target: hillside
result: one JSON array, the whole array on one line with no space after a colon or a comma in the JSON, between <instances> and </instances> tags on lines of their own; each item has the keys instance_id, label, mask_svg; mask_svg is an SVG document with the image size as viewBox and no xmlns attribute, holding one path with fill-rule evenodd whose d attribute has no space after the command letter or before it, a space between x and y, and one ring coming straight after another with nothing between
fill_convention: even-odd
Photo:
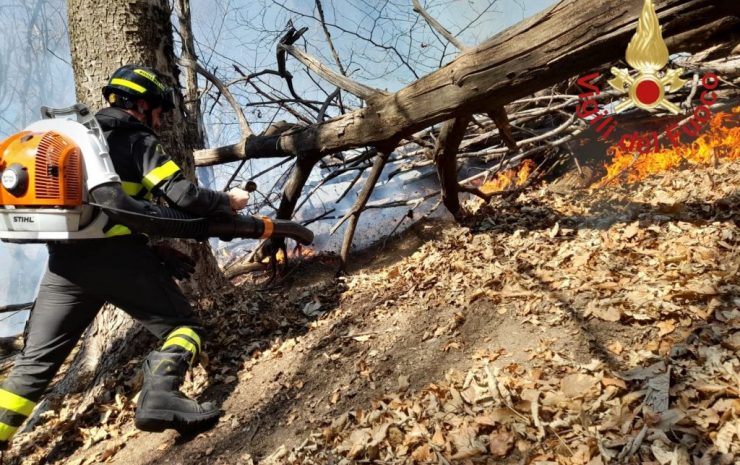
<instances>
[{"instance_id":1,"label":"hillside","mask_svg":"<svg viewBox=\"0 0 740 465\"><path fill-rule=\"evenodd\" d=\"M187 391L223 401L225 416L215 429L194 438L182 438L173 432L158 435L136 432L131 422L139 359L111 375L108 393L83 412L75 411L76 399L69 399L43 414L35 431L17 438L9 459L26 464L51 463L177 464L528 463L597 464L619 459L633 463L731 463L740 451L740 287L739 272L740 160L710 166L672 171L628 185L562 193L544 186L513 198L497 198L463 225L431 220L354 257L352 271L345 277L334 278L335 257L319 255L290 263L280 284L265 290L244 282L229 293L202 303L210 317L209 364L195 370Z\"/></svg>"}]
</instances>

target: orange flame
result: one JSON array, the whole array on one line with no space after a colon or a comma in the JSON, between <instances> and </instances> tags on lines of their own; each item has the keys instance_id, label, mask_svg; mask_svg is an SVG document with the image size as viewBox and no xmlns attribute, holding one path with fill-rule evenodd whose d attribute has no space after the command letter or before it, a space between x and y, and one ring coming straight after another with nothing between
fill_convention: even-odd
<instances>
[{"instance_id":1,"label":"orange flame","mask_svg":"<svg viewBox=\"0 0 740 465\"><path fill-rule=\"evenodd\" d=\"M318 255L318 252L314 249L310 247L302 246L297 246L287 254L290 259L304 258L308 258L313 257ZM284 264L286 260L285 254L281 248L275 255L277 263ZM265 257L262 261L263 265L269 263L269 257Z\"/></svg>"},{"instance_id":2,"label":"orange flame","mask_svg":"<svg viewBox=\"0 0 740 465\"><path fill-rule=\"evenodd\" d=\"M714 115L704 133L691 143L686 144L675 147L667 147L657 151L639 154L624 150L618 145L614 145L607 150L612 157L612 162L606 166L607 174L591 187L601 187L605 185L618 183L619 179L623 179L628 183L639 181L653 174L676 168L685 163L692 165L708 165L721 160L740 160L740 125L736 124L740 116L740 107L735 107L731 113L722 112Z\"/></svg>"},{"instance_id":3,"label":"orange flame","mask_svg":"<svg viewBox=\"0 0 740 465\"><path fill-rule=\"evenodd\" d=\"M520 186L525 183L536 166L534 161L528 159L523 161L518 168L511 169L496 173L496 179L485 182L480 188L481 191L486 194L502 191L508 188L513 184L515 186Z\"/></svg>"}]
</instances>

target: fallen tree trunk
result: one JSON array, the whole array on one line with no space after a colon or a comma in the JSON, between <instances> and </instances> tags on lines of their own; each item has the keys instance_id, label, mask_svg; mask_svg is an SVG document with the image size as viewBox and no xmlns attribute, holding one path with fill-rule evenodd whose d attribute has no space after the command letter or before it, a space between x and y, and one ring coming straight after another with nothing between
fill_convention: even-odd
<instances>
[{"instance_id":1,"label":"fallen tree trunk","mask_svg":"<svg viewBox=\"0 0 740 465\"><path fill-rule=\"evenodd\" d=\"M486 111L493 107L500 106L565 79L580 71L586 71L623 57L628 43L634 33L642 4L641 0L609 0L603 1L563 0L555 6L500 33L474 49L464 53L447 65L391 95L380 95L368 100L367 107L325 122L290 130L276 136L250 136L233 145L195 152L197 166L218 164L248 158L263 158L313 152L324 155L352 148L381 144L390 140L397 140L436 123L464 114ZM657 3L656 10L671 52L692 51L716 40L721 40L740 24L740 2L702 0L664 0ZM692 42L701 38L699 46Z\"/></svg>"}]
</instances>

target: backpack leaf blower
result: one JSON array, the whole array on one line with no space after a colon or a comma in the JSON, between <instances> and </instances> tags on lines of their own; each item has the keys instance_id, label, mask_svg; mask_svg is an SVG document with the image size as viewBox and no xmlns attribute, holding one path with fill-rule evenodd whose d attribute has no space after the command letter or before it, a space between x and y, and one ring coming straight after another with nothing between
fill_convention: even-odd
<instances>
[{"instance_id":1,"label":"backpack leaf blower","mask_svg":"<svg viewBox=\"0 0 740 465\"><path fill-rule=\"evenodd\" d=\"M254 216L230 215L211 217L198 217L174 208L166 207L135 199L124 192L119 176L115 173L104 134L97 121L86 106L77 104L63 109L42 108L43 119L0 142L0 240L8 242L32 243L106 238L105 227L111 222L123 225L137 233L174 238L190 238L201 240L211 237L218 237L224 240L239 238L259 239L274 236L291 238L306 246L314 240L312 231L295 222Z\"/></svg>"}]
</instances>

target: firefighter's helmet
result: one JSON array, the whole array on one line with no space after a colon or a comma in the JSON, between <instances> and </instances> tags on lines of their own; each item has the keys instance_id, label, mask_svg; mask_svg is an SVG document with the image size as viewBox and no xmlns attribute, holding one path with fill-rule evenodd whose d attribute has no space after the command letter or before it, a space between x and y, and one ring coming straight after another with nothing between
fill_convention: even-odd
<instances>
[{"instance_id":1,"label":"firefighter's helmet","mask_svg":"<svg viewBox=\"0 0 740 465\"><path fill-rule=\"evenodd\" d=\"M157 71L148 67L136 65L126 65L116 70L109 79L107 85L103 87L102 91L106 101L112 105L128 108L133 108L134 102L139 99L145 100L154 108L161 107L163 112L168 112L174 108L174 93L173 89L164 85Z\"/></svg>"}]
</instances>

